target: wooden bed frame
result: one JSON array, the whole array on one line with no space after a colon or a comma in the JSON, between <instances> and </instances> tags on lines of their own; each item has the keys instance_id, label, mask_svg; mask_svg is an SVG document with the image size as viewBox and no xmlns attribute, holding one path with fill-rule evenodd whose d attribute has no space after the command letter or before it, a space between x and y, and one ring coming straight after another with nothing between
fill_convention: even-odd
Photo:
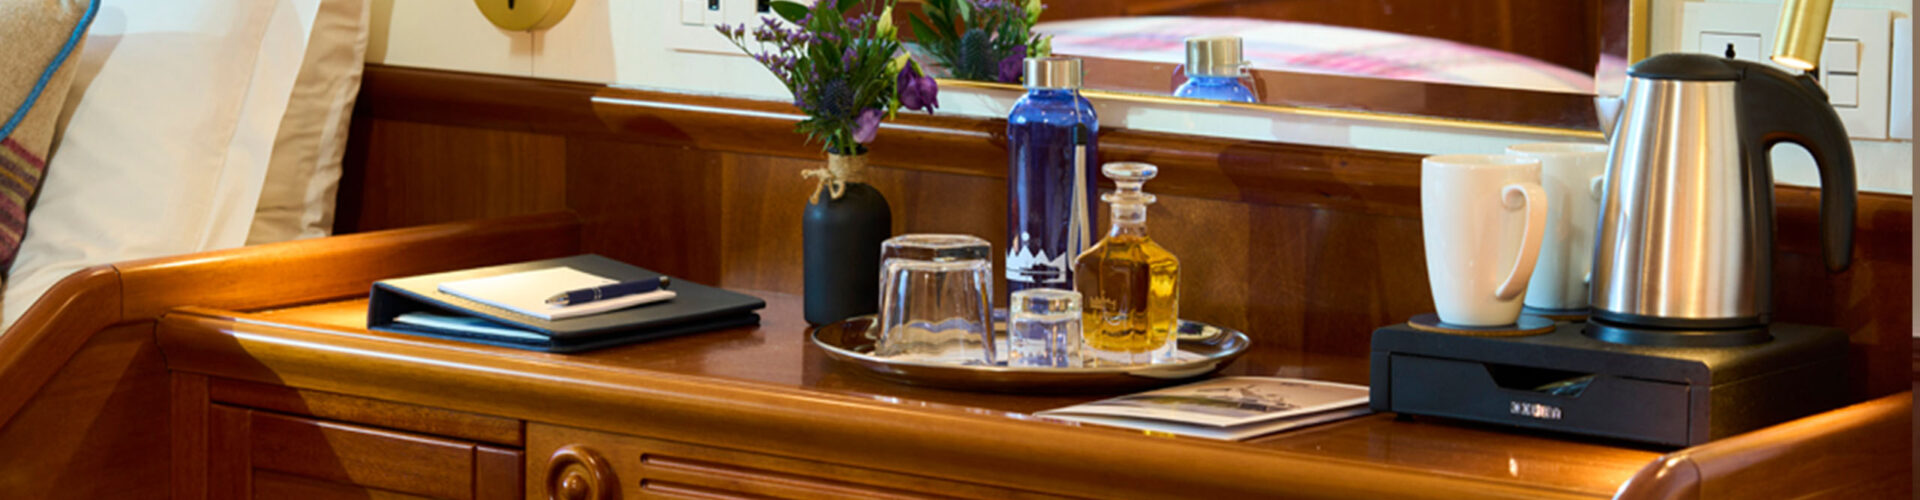
<instances>
[{"instance_id":1,"label":"wooden bed frame","mask_svg":"<svg viewBox=\"0 0 1920 500\"><path fill-rule=\"evenodd\" d=\"M187 479L205 451L180 446L179 423L197 417L172 401L194 390L168 377L175 360L155 339L161 319L181 307L241 311L279 308L363 296L373 280L580 252L597 252L703 282L779 292L798 289L789 231L807 184L791 172L811 164L812 149L791 137L784 106L750 101L668 95L580 84L370 67L355 124L349 172L342 190L341 236L88 268L60 282L0 339L0 343L0 496L158 498L208 491ZM1299 352L1349 355L1365 349L1364 332L1428 306L1417 243L1416 156L1198 138L1117 130L1102 138L1106 158L1160 162L1170 212L1155 212L1174 243L1209 235L1208 248L1224 254L1321 255L1303 269L1246 268L1247 262L1191 260L1202 276L1236 277L1190 309L1261 334L1259 341ZM1621 497L1720 498L1728 495L1907 491L1911 449L1891 438L1910 426L1912 367L1896 361L1920 358L1909 336L1911 197L1862 195L1854 271L1831 277L1823 273L1813 240L1815 200L1806 189L1779 190L1781 253L1776 274L1798 286L1777 288L1781 319L1839 324L1855 331L1853 400L1867 403L1667 455L1653 462L1621 490ZM998 238L997 209L974 213L924 209L957 202L995 204L1004 152L996 121L945 117L911 117L888 126L876 148L877 182L894 200L905 230L957 230ZM1304 237L1254 241L1236 235L1304 231Z\"/></svg>"}]
</instances>

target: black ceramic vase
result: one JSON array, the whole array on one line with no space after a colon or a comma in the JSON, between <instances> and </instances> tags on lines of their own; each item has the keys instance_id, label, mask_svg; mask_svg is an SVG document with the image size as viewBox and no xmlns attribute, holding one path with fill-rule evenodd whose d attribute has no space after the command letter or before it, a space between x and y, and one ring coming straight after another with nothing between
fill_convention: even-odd
<instances>
[{"instance_id":1,"label":"black ceramic vase","mask_svg":"<svg viewBox=\"0 0 1920 500\"><path fill-rule=\"evenodd\" d=\"M881 192L864 183L848 181L837 199L823 192L806 206L803 216L804 281L804 315L807 322L816 325L828 324L850 317L874 313L878 310L879 290L879 257L882 243L892 235L890 207Z\"/></svg>"}]
</instances>

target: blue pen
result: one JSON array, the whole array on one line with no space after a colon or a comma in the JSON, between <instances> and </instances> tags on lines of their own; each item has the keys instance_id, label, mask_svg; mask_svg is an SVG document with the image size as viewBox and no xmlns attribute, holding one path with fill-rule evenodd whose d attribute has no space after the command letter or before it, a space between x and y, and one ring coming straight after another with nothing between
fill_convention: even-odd
<instances>
[{"instance_id":1,"label":"blue pen","mask_svg":"<svg viewBox=\"0 0 1920 500\"><path fill-rule=\"evenodd\" d=\"M671 281L668 277L662 276L658 278L623 282L559 293L547 299L546 303L552 306L563 306L574 305L615 298L630 295L650 292L668 287Z\"/></svg>"}]
</instances>

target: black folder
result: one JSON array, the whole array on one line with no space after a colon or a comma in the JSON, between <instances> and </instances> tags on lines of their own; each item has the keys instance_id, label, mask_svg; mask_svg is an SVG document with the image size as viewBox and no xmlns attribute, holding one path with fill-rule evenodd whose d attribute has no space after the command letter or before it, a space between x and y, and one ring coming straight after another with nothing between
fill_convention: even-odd
<instances>
[{"instance_id":1,"label":"black folder","mask_svg":"<svg viewBox=\"0 0 1920 500\"><path fill-rule=\"evenodd\" d=\"M762 299L677 278L672 281L673 299L599 314L550 321L528 316L440 291L439 284L563 266L623 282L657 277L661 274L598 255L577 256L439 273L374 282L368 309L368 328L372 330L450 339L547 352L575 352L692 333L759 324L759 316L753 312L766 306ZM397 323L395 317L412 312L478 317L505 327L536 334L539 340Z\"/></svg>"}]
</instances>

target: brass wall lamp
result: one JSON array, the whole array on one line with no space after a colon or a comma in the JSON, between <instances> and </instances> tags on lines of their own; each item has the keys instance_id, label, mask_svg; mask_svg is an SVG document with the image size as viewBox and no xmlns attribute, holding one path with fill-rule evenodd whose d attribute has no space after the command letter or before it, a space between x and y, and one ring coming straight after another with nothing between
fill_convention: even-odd
<instances>
[{"instance_id":1,"label":"brass wall lamp","mask_svg":"<svg viewBox=\"0 0 1920 500\"><path fill-rule=\"evenodd\" d=\"M512 31L531 31L549 28L565 17L572 7L574 0L474 0L476 5L490 22L502 29Z\"/></svg>"},{"instance_id":2,"label":"brass wall lamp","mask_svg":"<svg viewBox=\"0 0 1920 500\"><path fill-rule=\"evenodd\" d=\"M1818 66L1825 41L1833 0L1784 0L1775 43L1771 57L1777 63L1812 74Z\"/></svg>"}]
</instances>

